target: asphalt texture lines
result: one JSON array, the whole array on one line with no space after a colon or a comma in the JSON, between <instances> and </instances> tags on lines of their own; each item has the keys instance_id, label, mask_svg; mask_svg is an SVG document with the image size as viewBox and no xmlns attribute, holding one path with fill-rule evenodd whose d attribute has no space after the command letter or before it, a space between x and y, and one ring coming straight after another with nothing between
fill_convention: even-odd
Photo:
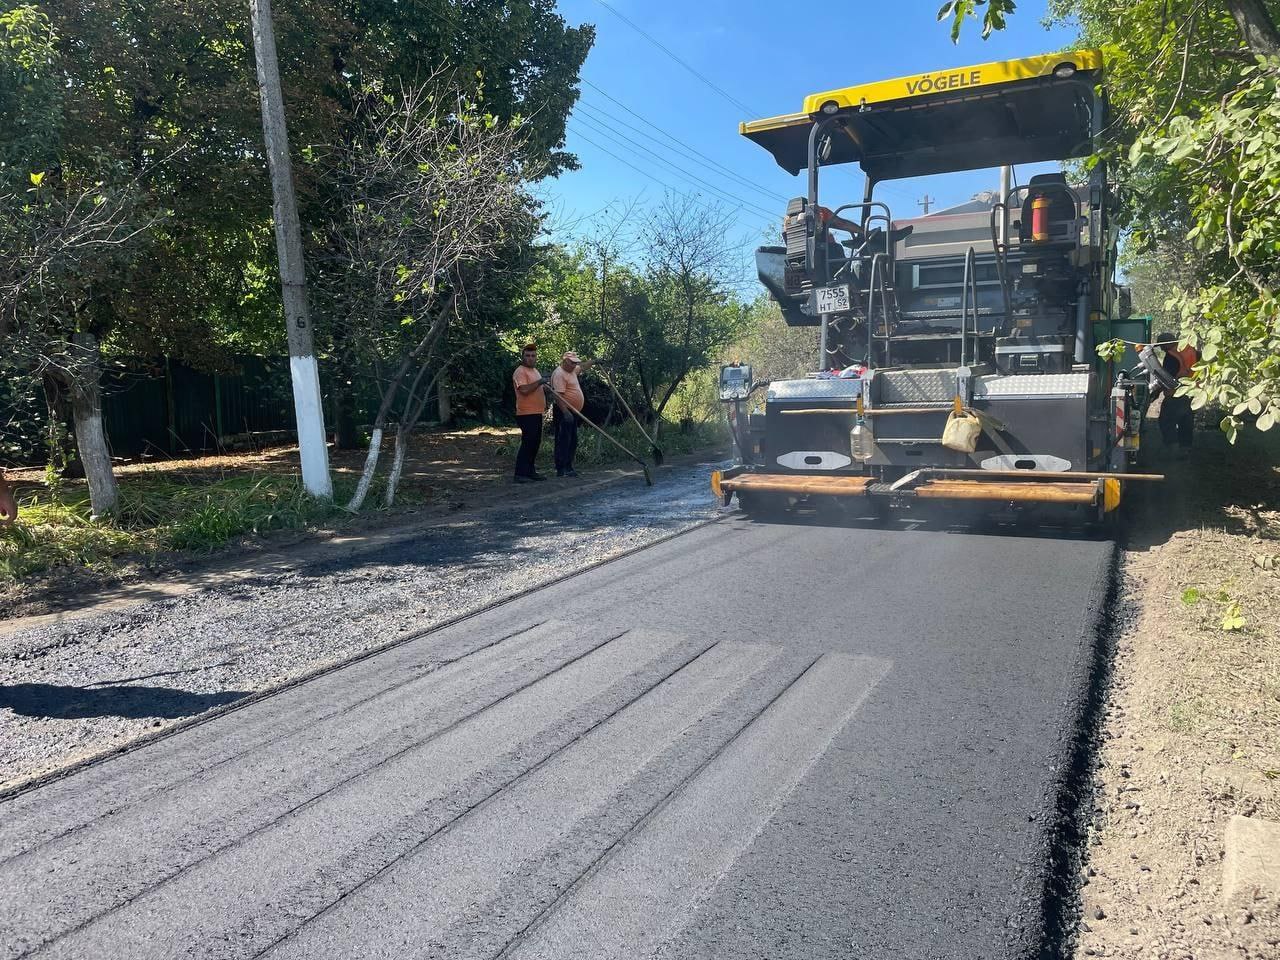
<instances>
[{"instance_id":1,"label":"asphalt texture lines","mask_svg":"<svg viewBox=\"0 0 1280 960\"><path fill-rule=\"evenodd\" d=\"M1058 793L1087 684L1112 547L1089 540L764 524L731 517L618 560L0 803L0 957L166 957L713 958L1027 957L1041 947L1044 889Z\"/></svg>"},{"instance_id":2,"label":"asphalt texture lines","mask_svg":"<svg viewBox=\"0 0 1280 960\"><path fill-rule=\"evenodd\" d=\"M511 502L485 513L462 516L392 542L303 553L289 570L276 563L228 582L212 576L206 590L158 599L94 617L44 625L0 636L0 788L120 745L176 721L226 705L262 689L482 607L714 516L718 509L707 482L710 465L665 467L652 489L638 476L552 502L526 502L527 487L512 488ZM573 489L580 481L556 480L536 488Z\"/></svg>"}]
</instances>

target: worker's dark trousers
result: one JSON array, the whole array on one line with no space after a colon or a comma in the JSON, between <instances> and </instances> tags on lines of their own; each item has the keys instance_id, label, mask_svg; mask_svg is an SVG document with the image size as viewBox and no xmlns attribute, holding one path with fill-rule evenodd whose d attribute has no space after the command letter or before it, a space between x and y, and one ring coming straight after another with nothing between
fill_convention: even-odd
<instances>
[{"instance_id":1,"label":"worker's dark trousers","mask_svg":"<svg viewBox=\"0 0 1280 960\"><path fill-rule=\"evenodd\" d=\"M543 414L516 415L516 421L521 431L521 441L515 464L515 477L532 477L535 471L535 461L542 437Z\"/></svg>"},{"instance_id":2,"label":"worker's dark trousers","mask_svg":"<svg viewBox=\"0 0 1280 960\"><path fill-rule=\"evenodd\" d=\"M1165 395L1158 418L1159 429L1165 445L1172 446L1176 443L1183 448L1189 448L1193 441L1194 418L1190 398Z\"/></svg>"},{"instance_id":3,"label":"worker's dark trousers","mask_svg":"<svg viewBox=\"0 0 1280 960\"><path fill-rule=\"evenodd\" d=\"M578 444L578 419L576 414L567 414L557 407L553 411L554 443L554 461L557 472L562 472L573 468L573 464Z\"/></svg>"}]
</instances>

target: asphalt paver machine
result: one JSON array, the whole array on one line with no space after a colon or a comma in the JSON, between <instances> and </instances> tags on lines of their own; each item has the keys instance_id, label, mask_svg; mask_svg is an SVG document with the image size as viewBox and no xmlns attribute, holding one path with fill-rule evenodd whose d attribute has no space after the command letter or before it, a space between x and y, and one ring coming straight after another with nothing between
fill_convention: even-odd
<instances>
[{"instance_id":1,"label":"asphalt paver machine","mask_svg":"<svg viewBox=\"0 0 1280 960\"><path fill-rule=\"evenodd\" d=\"M1146 378L1130 374L1124 361L1102 361L1095 345L1117 338L1147 343L1149 321L1119 316L1114 270L1115 238L1105 162L1083 165L1076 184L1063 173L1039 173L976 211L898 221L875 189L888 180L1091 156L1106 124L1102 53L1086 50L988 64L850 87L806 97L803 112L742 124L741 133L764 148L791 174L807 173L807 193L788 202L780 244L757 250L757 273L790 325L817 328L818 369L804 378L757 383L746 366L723 368L720 398L729 405L739 462L711 479L715 493L753 513L823 504L872 515L966 501L981 510L1066 514L1092 522L1108 521L1119 507L1123 482L1143 477L1134 471L1146 398ZM835 167L856 164L863 175L861 199L832 198Z\"/></svg>"}]
</instances>

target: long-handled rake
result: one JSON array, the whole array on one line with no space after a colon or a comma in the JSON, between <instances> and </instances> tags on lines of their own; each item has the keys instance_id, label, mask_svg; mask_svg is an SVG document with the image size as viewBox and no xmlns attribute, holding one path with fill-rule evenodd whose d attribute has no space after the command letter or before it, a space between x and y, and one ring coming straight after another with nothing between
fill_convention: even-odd
<instances>
[{"instance_id":1,"label":"long-handled rake","mask_svg":"<svg viewBox=\"0 0 1280 960\"><path fill-rule=\"evenodd\" d=\"M561 395L548 385L544 385L550 394L563 404L562 415L573 415L574 413L590 426L600 433L603 437L620 450L629 458L641 466L644 474L645 481L648 486L653 486L653 476L647 463L597 424L580 411L573 411Z\"/></svg>"},{"instance_id":2,"label":"long-handled rake","mask_svg":"<svg viewBox=\"0 0 1280 960\"><path fill-rule=\"evenodd\" d=\"M663 466L664 456L663 452L646 430L627 402L625 398L613 383L612 379L597 362L594 367L600 374L615 396L621 403L629 416L646 440L650 444L651 454L656 466Z\"/></svg>"}]
</instances>

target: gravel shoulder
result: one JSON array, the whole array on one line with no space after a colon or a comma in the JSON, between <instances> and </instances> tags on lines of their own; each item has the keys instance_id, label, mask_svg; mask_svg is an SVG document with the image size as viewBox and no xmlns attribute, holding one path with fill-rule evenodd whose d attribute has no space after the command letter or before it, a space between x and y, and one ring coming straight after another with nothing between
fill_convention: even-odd
<instances>
[{"instance_id":1,"label":"gravel shoulder","mask_svg":"<svg viewBox=\"0 0 1280 960\"><path fill-rule=\"evenodd\" d=\"M1224 834L1232 815L1280 821L1280 466L1275 438L1244 437L1234 449L1217 432L1200 434L1192 462L1160 462L1170 481L1149 490L1134 519L1121 564L1121 599L1113 670L1099 736L1095 787L1084 864L1083 915L1076 945L1076 957L1259 959L1280 957L1280 903L1265 889L1227 903L1223 897Z\"/></svg>"},{"instance_id":2,"label":"gravel shoulder","mask_svg":"<svg viewBox=\"0 0 1280 960\"><path fill-rule=\"evenodd\" d=\"M588 477L564 495L542 493L556 483L515 489L499 506L412 529L277 550L266 562L233 560L230 567L196 569L180 583L127 590L77 614L55 614L0 634L0 789L9 788L337 662L451 620L716 516L719 509L706 484L710 463L690 459L659 472L654 488L621 471L594 484Z\"/></svg>"}]
</instances>

